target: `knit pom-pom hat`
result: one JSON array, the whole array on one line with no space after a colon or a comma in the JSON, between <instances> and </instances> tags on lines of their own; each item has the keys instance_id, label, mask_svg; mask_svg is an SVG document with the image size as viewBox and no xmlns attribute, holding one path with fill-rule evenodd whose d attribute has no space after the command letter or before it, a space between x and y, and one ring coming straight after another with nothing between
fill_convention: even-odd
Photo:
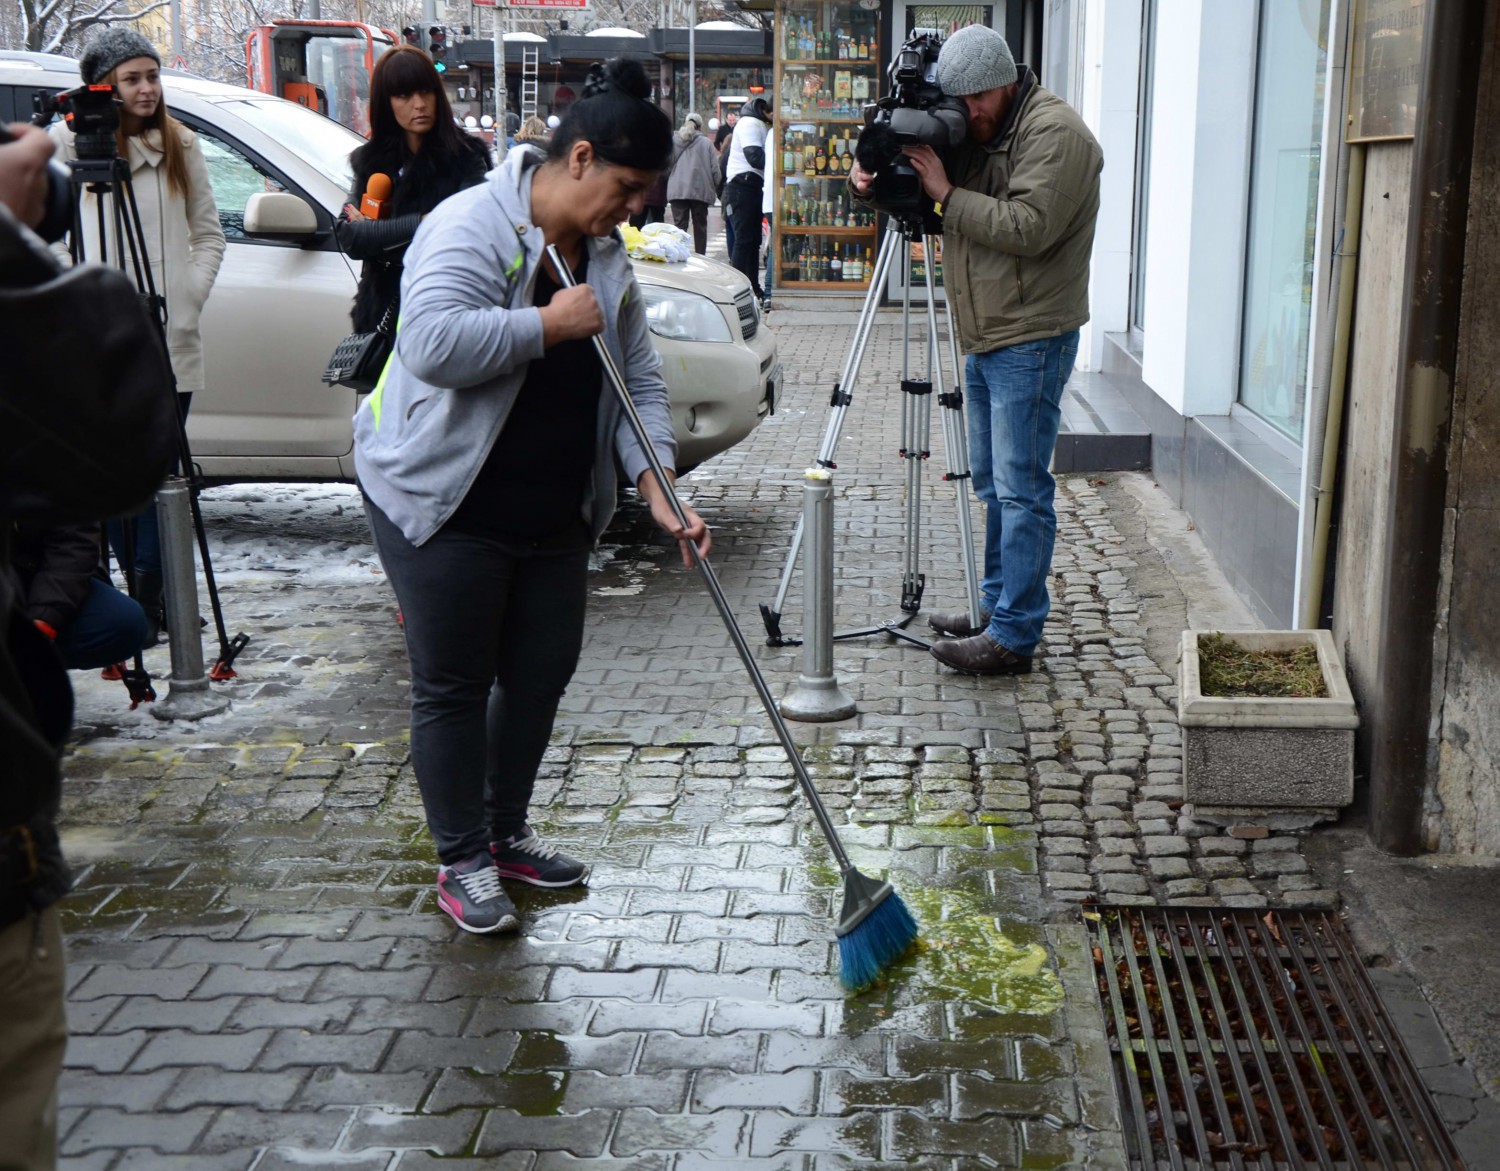
<instances>
[{"instance_id":1,"label":"knit pom-pom hat","mask_svg":"<svg viewBox=\"0 0 1500 1171\"><path fill-rule=\"evenodd\" d=\"M140 57L150 57L160 66L161 62L158 50L139 32L124 26L108 26L95 33L91 38L80 60L80 73L85 84L97 84L123 62Z\"/></svg>"}]
</instances>

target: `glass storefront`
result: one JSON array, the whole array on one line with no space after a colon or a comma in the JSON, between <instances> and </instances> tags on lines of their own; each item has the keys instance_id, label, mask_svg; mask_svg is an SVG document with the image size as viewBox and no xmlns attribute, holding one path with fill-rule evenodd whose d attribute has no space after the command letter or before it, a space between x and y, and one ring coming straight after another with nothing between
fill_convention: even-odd
<instances>
[{"instance_id":1,"label":"glass storefront","mask_svg":"<svg viewBox=\"0 0 1500 1171\"><path fill-rule=\"evenodd\" d=\"M877 230L875 212L851 200L846 187L865 104L879 96L882 55L877 12L849 3L788 0L777 9L773 105L778 115L770 153L776 268L773 283L776 288L866 289L873 266Z\"/></svg>"},{"instance_id":2,"label":"glass storefront","mask_svg":"<svg viewBox=\"0 0 1500 1171\"><path fill-rule=\"evenodd\" d=\"M673 90L676 112L675 122L679 127L690 109L699 112L706 119L721 118L732 109L736 113L750 95L763 94L769 97L770 67L762 65L706 65L699 61L692 105L688 103L688 70L685 62L673 63Z\"/></svg>"},{"instance_id":3,"label":"glass storefront","mask_svg":"<svg viewBox=\"0 0 1500 1171\"><path fill-rule=\"evenodd\" d=\"M1260 21L1239 397L1240 404L1297 442L1301 442L1304 424L1316 222L1327 67L1329 1L1263 0Z\"/></svg>"}]
</instances>

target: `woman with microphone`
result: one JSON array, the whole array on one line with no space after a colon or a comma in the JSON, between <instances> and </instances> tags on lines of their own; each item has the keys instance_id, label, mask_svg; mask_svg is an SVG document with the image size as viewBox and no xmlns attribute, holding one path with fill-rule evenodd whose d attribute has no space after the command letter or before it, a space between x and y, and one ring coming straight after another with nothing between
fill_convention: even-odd
<instances>
[{"instance_id":1,"label":"woman with microphone","mask_svg":"<svg viewBox=\"0 0 1500 1171\"><path fill-rule=\"evenodd\" d=\"M386 51L377 61L370 80L370 139L351 154L354 181L348 204L335 228L339 245L348 256L364 262L351 316L355 332L373 331L396 300L400 286L403 255L423 217L450 195L481 182L491 163L488 150L482 139L465 133L455 120L439 74L427 54L414 45L398 45Z\"/></svg>"},{"instance_id":2,"label":"woman with microphone","mask_svg":"<svg viewBox=\"0 0 1500 1171\"><path fill-rule=\"evenodd\" d=\"M476 933L515 931L520 919L500 880L563 888L584 881L588 866L555 850L529 823L533 790L559 704L582 650L589 552L615 512L618 474L641 494L662 530L708 555L709 530L689 508L682 529L606 379L592 339L599 336L620 370L661 462L670 470L677 455L667 393L630 260L614 229L645 205L646 193L672 160L672 129L639 62L619 60L593 69L580 99L572 104L545 148L512 150L482 186L448 200L421 229L409 252L394 359L354 417L356 467L377 550L401 606L411 674L411 757L438 857L437 904L464 930ZM580 284L568 288L545 255L555 245Z\"/></svg>"}]
</instances>

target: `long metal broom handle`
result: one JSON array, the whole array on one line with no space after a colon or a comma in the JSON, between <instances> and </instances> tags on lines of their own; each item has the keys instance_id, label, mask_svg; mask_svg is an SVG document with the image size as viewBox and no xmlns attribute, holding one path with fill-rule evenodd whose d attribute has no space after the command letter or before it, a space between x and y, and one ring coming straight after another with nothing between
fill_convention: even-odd
<instances>
[{"instance_id":1,"label":"long metal broom handle","mask_svg":"<svg viewBox=\"0 0 1500 1171\"><path fill-rule=\"evenodd\" d=\"M716 606L811 807L822 829L841 872L846 874L853 868L830 817L807 772L799 751L731 610L712 567L700 554L695 541L688 540L686 544ZM628 391L625 381L601 335L596 334L591 339L632 429L679 524L686 530L689 522ZM555 244L547 244L546 252L562 285L570 289L578 282Z\"/></svg>"}]
</instances>

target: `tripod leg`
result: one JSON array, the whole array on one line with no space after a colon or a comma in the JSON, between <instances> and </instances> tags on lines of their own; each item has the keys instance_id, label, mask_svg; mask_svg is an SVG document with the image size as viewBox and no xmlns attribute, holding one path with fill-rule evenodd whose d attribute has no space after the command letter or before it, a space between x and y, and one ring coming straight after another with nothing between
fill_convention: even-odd
<instances>
[{"instance_id":1,"label":"tripod leg","mask_svg":"<svg viewBox=\"0 0 1500 1171\"><path fill-rule=\"evenodd\" d=\"M949 333L949 345L954 371L954 391L944 394L942 383L942 361L938 358L936 387L939 405L943 410L945 441L949 470L945 477L955 484L958 527L963 559L969 616L972 625L980 627L982 615L969 499L970 471L963 406L962 377L950 306L945 302L945 312ZM934 276L930 264L927 269L928 315L929 334L934 350L937 345L937 325ZM934 236L924 237L928 257L933 255Z\"/></svg>"},{"instance_id":2,"label":"tripod leg","mask_svg":"<svg viewBox=\"0 0 1500 1171\"><path fill-rule=\"evenodd\" d=\"M899 230L893 226L886 233L843 369L830 401L832 409L816 459L817 465L830 469L835 468L834 457L847 409L852 401L852 387L856 379L878 310L880 294L900 239ZM762 603L760 610L768 635L767 644L773 646L795 645L797 641L783 637L780 627L780 619L799 558L804 522L799 513L773 602L768 606Z\"/></svg>"},{"instance_id":3,"label":"tripod leg","mask_svg":"<svg viewBox=\"0 0 1500 1171\"><path fill-rule=\"evenodd\" d=\"M931 369L931 344L927 346L928 378L924 380L910 379L910 322L911 254L909 239L903 247L902 356L903 427L901 454L906 464L906 486L904 508L904 563L900 605L903 611L913 614L920 609L926 579L920 572L922 465L928 455L930 419Z\"/></svg>"}]
</instances>

